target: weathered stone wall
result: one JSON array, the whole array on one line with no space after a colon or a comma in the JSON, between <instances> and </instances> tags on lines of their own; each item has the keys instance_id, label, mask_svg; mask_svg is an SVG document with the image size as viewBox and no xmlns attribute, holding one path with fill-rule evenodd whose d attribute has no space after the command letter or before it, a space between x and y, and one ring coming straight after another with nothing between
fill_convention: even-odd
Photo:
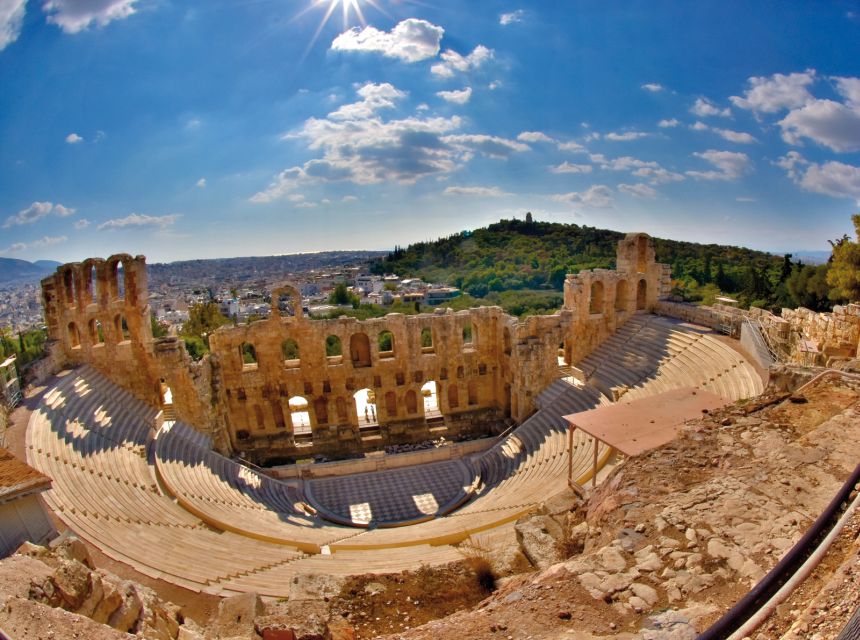
<instances>
[{"instance_id":1,"label":"weathered stone wall","mask_svg":"<svg viewBox=\"0 0 860 640\"><path fill-rule=\"evenodd\" d=\"M568 364L577 364L634 313L653 311L670 288L669 267L655 262L653 244L646 234L629 234L618 246L618 270L597 269L566 277L563 309L553 315L529 317L520 322L497 307L482 307L454 313L450 309L412 316L398 314L362 321L347 317L315 321L303 317L299 290L288 283L273 292L271 317L247 325L223 327L210 336L211 354L198 363L191 362L179 338L152 339L144 256L120 255L64 265L42 283L46 324L64 364L90 363L116 383L153 406L164 406L164 390L170 388L175 416L211 436L220 452L236 451L254 461L313 455L343 455L391 444L415 442L443 435L448 438L489 434L509 421L523 422L535 409L535 397L557 377L560 353ZM367 388L375 395L375 414L359 415L354 395ZM434 381L439 409L425 416L422 385ZM327 342L339 343L338 355L328 355Z\"/></svg>"}]
</instances>

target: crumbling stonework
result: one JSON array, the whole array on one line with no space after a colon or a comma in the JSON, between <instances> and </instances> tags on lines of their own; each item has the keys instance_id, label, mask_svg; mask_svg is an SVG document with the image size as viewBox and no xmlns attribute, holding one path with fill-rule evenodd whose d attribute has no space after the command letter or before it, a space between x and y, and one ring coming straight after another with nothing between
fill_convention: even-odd
<instances>
[{"instance_id":1,"label":"crumbling stonework","mask_svg":"<svg viewBox=\"0 0 860 640\"><path fill-rule=\"evenodd\" d=\"M595 269L566 277L563 309L555 314L518 319L493 306L457 312L441 309L413 316L393 315L362 321L347 317L315 321L303 316L299 290L289 283L273 291L271 316L248 325L222 327L210 336L211 354L198 364L191 361L180 338L152 339L145 259L124 254L63 265L42 283L44 310L54 357L65 365L88 363L150 405L164 407L164 390L170 388L174 415L210 436L221 452L237 452L259 463L275 458L355 453L385 445L415 442L443 435L448 438L485 434L509 420L521 422L535 410L534 398L558 376L559 354L567 365L575 365L635 313L652 311L669 290L669 267L655 262L653 243L646 234L630 234L618 244L618 270ZM355 395L369 389L376 402L361 416ZM425 415L425 384L433 382L437 407Z\"/></svg>"}]
</instances>

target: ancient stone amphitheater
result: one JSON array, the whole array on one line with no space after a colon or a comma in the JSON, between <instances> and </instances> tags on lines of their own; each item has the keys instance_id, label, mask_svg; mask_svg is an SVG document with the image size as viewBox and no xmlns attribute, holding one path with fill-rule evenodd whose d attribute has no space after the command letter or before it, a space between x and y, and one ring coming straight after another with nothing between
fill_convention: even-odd
<instances>
[{"instance_id":1,"label":"ancient stone amphitheater","mask_svg":"<svg viewBox=\"0 0 860 640\"><path fill-rule=\"evenodd\" d=\"M295 288L286 286L274 293L271 318L245 326L223 328L211 336L212 354L200 363L190 362L179 340L151 338L144 258L121 256L62 266L42 287L57 376L31 415L27 436L28 462L54 479L45 500L64 523L105 554L145 574L195 591L223 595L251 591L270 596L288 596L293 577L302 573L348 574L395 571L458 560L477 536L492 541L493 535L574 481L581 486L598 474L619 461L618 453L577 430L569 441L567 415L614 403L626 403L670 390L694 387L733 401L759 395L764 382L736 342L709 328L660 315L669 284L669 267L655 263L652 242L643 234L630 234L619 244L617 270L591 270L566 278L564 308L555 314L518 321L496 307L362 321L350 319L315 321L303 317ZM415 443L442 435L452 442L464 436L489 436L417 453L382 456L370 453L386 445ZM366 458L345 462L294 465L265 471L249 461L367 453ZM355 396L370 389L379 405L363 412ZM386 331L392 336L383 352L374 337ZM332 356L324 345L336 343L349 347Z\"/></svg>"}]
</instances>

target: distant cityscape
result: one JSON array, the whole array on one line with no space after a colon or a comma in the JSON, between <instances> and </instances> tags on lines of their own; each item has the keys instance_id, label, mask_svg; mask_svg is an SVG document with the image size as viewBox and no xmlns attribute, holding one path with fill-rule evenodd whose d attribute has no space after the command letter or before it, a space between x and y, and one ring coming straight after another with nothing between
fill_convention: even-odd
<instances>
[{"instance_id":1,"label":"distant cityscape","mask_svg":"<svg viewBox=\"0 0 860 640\"><path fill-rule=\"evenodd\" d=\"M311 316L324 316L338 309L338 305L329 303L332 292L341 283L362 303L388 306L398 302L435 306L460 295L460 290L441 283L430 283L396 274L375 275L370 273L371 260L385 256L385 252L341 251L277 256L184 261L166 264L156 263L148 265L148 272L151 310L156 319L167 326L170 333L175 334L189 317L189 311L194 305L212 301L218 304L222 314L239 322L268 317L271 310L271 292L286 281L295 284L301 292L303 309ZM0 285L0 326L14 334L43 326L40 283L36 280Z\"/></svg>"}]
</instances>

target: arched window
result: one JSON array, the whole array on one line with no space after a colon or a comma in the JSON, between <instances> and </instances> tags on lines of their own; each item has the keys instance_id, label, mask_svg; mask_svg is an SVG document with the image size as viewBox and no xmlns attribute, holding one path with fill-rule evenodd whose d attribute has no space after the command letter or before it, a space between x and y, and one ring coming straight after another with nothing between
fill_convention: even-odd
<instances>
[{"instance_id":1,"label":"arched window","mask_svg":"<svg viewBox=\"0 0 860 640\"><path fill-rule=\"evenodd\" d=\"M342 361L343 350L341 341L339 337L335 335L329 335L326 339L325 346L327 359L329 364L340 364Z\"/></svg>"},{"instance_id":2,"label":"arched window","mask_svg":"<svg viewBox=\"0 0 860 640\"><path fill-rule=\"evenodd\" d=\"M647 305L647 283L645 279L640 279L637 286L637 293L636 306L637 310L642 310L646 309Z\"/></svg>"},{"instance_id":3,"label":"arched window","mask_svg":"<svg viewBox=\"0 0 860 640\"><path fill-rule=\"evenodd\" d=\"M131 337L125 317L121 314L117 314L114 319L114 326L116 338L118 342L130 341Z\"/></svg>"},{"instance_id":4,"label":"arched window","mask_svg":"<svg viewBox=\"0 0 860 640\"><path fill-rule=\"evenodd\" d=\"M367 334L362 333L355 333L350 338L350 353L353 366L357 368L362 367L367 367L371 365L369 341Z\"/></svg>"},{"instance_id":5,"label":"arched window","mask_svg":"<svg viewBox=\"0 0 860 640\"><path fill-rule=\"evenodd\" d=\"M249 343L242 343L238 349L243 369L248 370L256 369L258 365L258 361L255 347Z\"/></svg>"},{"instance_id":6,"label":"arched window","mask_svg":"<svg viewBox=\"0 0 860 640\"><path fill-rule=\"evenodd\" d=\"M300 356L298 343L293 338L288 338L282 342L282 354L284 359L284 363L287 368L294 368L300 366Z\"/></svg>"},{"instance_id":7,"label":"arched window","mask_svg":"<svg viewBox=\"0 0 860 640\"><path fill-rule=\"evenodd\" d=\"M590 298L589 313L594 314L598 314L603 313L604 307L604 290L603 283L599 281L594 281L591 286L591 293Z\"/></svg>"},{"instance_id":8,"label":"arched window","mask_svg":"<svg viewBox=\"0 0 860 640\"><path fill-rule=\"evenodd\" d=\"M272 292L272 315L284 318L297 318L301 316L302 312L302 299L299 290L292 286L285 286L279 288Z\"/></svg>"},{"instance_id":9,"label":"arched window","mask_svg":"<svg viewBox=\"0 0 860 640\"><path fill-rule=\"evenodd\" d=\"M73 271L71 268L67 268L64 272L63 279L66 301L69 306L73 306L76 305L77 299L77 295L75 279Z\"/></svg>"},{"instance_id":10,"label":"arched window","mask_svg":"<svg viewBox=\"0 0 860 640\"><path fill-rule=\"evenodd\" d=\"M458 407L459 403L459 393L457 383L453 383L448 386L448 403L449 407L454 408Z\"/></svg>"},{"instance_id":11,"label":"arched window","mask_svg":"<svg viewBox=\"0 0 860 640\"><path fill-rule=\"evenodd\" d=\"M126 271L124 263L121 260L114 263L112 277L114 286L114 290L118 299L124 299L126 292Z\"/></svg>"},{"instance_id":12,"label":"arched window","mask_svg":"<svg viewBox=\"0 0 860 640\"><path fill-rule=\"evenodd\" d=\"M379 354L380 358L389 358L394 357L394 337L391 331L385 330L379 333L378 340Z\"/></svg>"},{"instance_id":13,"label":"arched window","mask_svg":"<svg viewBox=\"0 0 860 640\"><path fill-rule=\"evenodd\" d=\"M475 346L475 335L473 327L471 323L468 323L463 326L462 333L463 344L466 346Z\"/></svg>"},{"instance_id":14,"label":"arched window","mask_svg":"<svg viewBox=\"0 0 860 640\"><path fill-rule=\"evenodd\" d=\"M510 331L508 327L505 327L503 331L503 346L505 355L510 355L512 350L512 344Z\"/></svg>"},{"instance_id":15,"label":"arched window","mask_svg":"<svg viewBox=\"0 0 860 640\"><path fill-rule=\"evenodd\" d=\"M85 273L88 279L87 287L89 294L90 303L98 303L98 286L97 269L94 263L90 267Z\"/></svg>"},{"instance_id":16,"label":"arched window","mask_svg":"<svg viewBox=\"0 0 860 640\"><path fill-rule=\"evenodd\" d=\"M386 413L389 418L394 418L397 414L397 404L396 395L394 391L390 391L385 394L385 399Z\"/></svg>"},{"instance_id":17,"label":"arched window","mask_svg":"<svg viewBox=\"0 0 860 640\"><path fill-rule=\"evenodd\" d=\"M99 345L104 344L104 334L101 323L98 319L91 319L89 323L89 328L90 340L93 345Z\"/></svg>"},{"instance_id":18,"label":"arched window","mask_svg":"<svg viewBox=\"0 0 860 640\"><path fill-rule=\"evenodd\" d=\"M628 289L628 284L626 280L620 280L616 286L615 307L616 311L623 311L627 309Z\"/></svg>"},{"instance_id":19,"label":"arched window","mask_svg":"<svg viewBox=\"0 0 860 640\"><path fill-rule=\"evenodd\" d=\"M77 326L74 322L70 322L67 327L68 336L70 347L73 349L80 348L81 344L81 337L80 332Z\"/></svg>"},{"instance_id":20,"label":"arched window","mask_svg":"<svg viewBox=\"0 0 860 640\"><path fill-rule=\"evenodd\" d=\"M429 327L424 327L421 332L421 341L422 353L433 353L435 352L433 340L432 329Z\"/></svg>"},{"instance_id":21,"label":"arched window","mask_svg":"<svg viewBox=\"0 0 860 640\"><path fill-rule=\"evenodd\" d=\"M415 391L410 389L406 392L405 399L406 410L408 414L413 414L417 413L417 395Z\"/></svg>"}]
</instances>

